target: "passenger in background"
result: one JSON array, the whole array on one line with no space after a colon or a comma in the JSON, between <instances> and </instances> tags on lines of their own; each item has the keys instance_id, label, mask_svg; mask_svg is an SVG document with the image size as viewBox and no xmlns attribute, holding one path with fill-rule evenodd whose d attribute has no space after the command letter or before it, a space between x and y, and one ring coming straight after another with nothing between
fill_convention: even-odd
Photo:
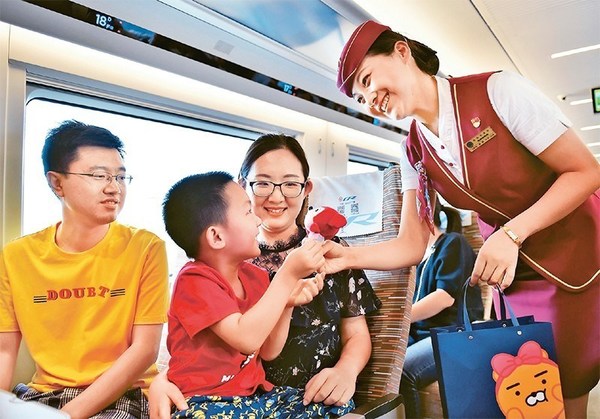
<instances>
[{"instance_id":1,"label":"passenger in background","mask_svg":"<svg viewBox=\"0 0 600 419\"><path fill-rule=\"evenodd\" d=\"M297 388L274 385L266 380L261 360L273 359L280 353L287 336L293 307L311 300L322 287L323 274L317 274L317 278L302 279L321 269L324 262L321 245L313 240L308 240L290 254L270 283L267 272L245 261L260 254L257 237L261 219L253 213L250 198L228 173L211 172L186 177L175 184L168 192L163 205L163 216L167 232L192 260L181 269L174 286L169 315L169 332L167 342L170 355L168 377L185 395L188 407L175 413L172 418L223 417L338 417L351 407L331 407L314 403L304 406L302 394Z\"/></svg>"},{"instance_id":2,"label":"passenger in background","mask_svg":"<svg viewBox=\"0 0 600 419\"><path fill-rule=\"evenodd\" d=\"M436 381L437 375L430 334L430 328L447 326L456 324L459 302L457 298L463 285L473 270L475 259L475 253L463 235L460 214L456 209L444 206L443 207L437 198L433 217L434 232L430 237L427 250L423 259L417 267L415 291L411 313L411 324L407 349L400 386L400 392L403 396L407 418L422 418L420 410L419 390ZM467 304L470 320L480 320L483 316L483 308L479 286L467 292ZM441 230L441 212L445 215L447 221L445 231Z\"/></svg>"},{"instance_id":3,"label":"passenger in background","mask_svg":"<svg viewBox=\"0 0 600 419\"><path fill-rule=\"evenodd\" d=\"M339 60L337 85L344 94L355 99L374 117L400 120L411 116L413 120L400 157L404 197L398 238L371 246L343 248L327 241L328 272L349 268L393 269L419 263L426 248L432 213L429 191L435 188L452 206L477 211L484 243L477 255L470 285L483 281L493 286L500 284L517 315L534 315L536 320L552 322L567 417L585 418L589 391L598 383L600 372L600 229L600 165L555 104L541 94L534 85L517 74L501 71L463 77L438 78L439 61L435 51L374 21L367 21L356 28L343 49ZM582 308L593 327L578 326Z\"/></svg>"},{"instance_id":4,"label":"passenger in background","mask_svg":"<svg viewBox=\"0 0 600 419\"><path fill-rule=\"evenodd\" d=\"M323 289L310 303L294 309L286 342L280 355L271 361L264 363L267 379L276 385L286 385L304 389L304 403L322 402L328 405L343 406L349 405L355 390L356 378L369 359L371 350L370 336L364 315L378 309L380 303L362 270L348 270L326 276ZM240 169L239 181L250 197L253 212L262 220L259 230L260 255L252 260L254 264L268 270L271 279L279 269L289 253L300 246L307 234L303 226L304 215L312 185L309 176L309 165L301 145L294 138L284 135L268 134L260 137L250 146ZM150 404L153 418L169 418L171 399L179 409L185 409L185 401L177 388L166 381L162 372L153 383L150 393Z\"/></svg>"},{"instance_id":5,"label":"passenger in background","mask_svg":"<svg viewBox=\"0 0 600 419\"><path fill-rule=\"evenodd\" d=\"M62 410L74 418L145 418L149 417L147 400L142 392L156 373L155 363L168 302L167 260L164 242L150 232L119 224L115 221L124 204L131 176L127 174L123 159L123 143L108 130L74 121L66 121L48 133L42 152L44 170L49 186L62 204L62 221L43 230L8 243L3 250L0 259L0 388L8 390L12 380L20 342L23 337L36 365L36 371L29 385L18 384L13 391L23 400L33 400Z\"/></svg>"}]
</instances>

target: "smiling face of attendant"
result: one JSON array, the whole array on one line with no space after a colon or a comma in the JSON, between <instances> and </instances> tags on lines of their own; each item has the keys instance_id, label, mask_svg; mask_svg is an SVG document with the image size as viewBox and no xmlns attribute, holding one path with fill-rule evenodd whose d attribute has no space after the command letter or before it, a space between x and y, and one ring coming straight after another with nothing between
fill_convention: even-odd
<instances>
[{"instance_id":1,"label":"smiling face of attendant","mask_svg":"<svg viewBox=\"0 0 600 419\"><path fill-rule=\"evenodd\" d=\"M247 176L246 191L250 197L254 212L262 221L259 236L261 240L271 243L277 240L286 240L297 232L298 228L296 223L296 219L302 209L303 201L312 189L312 183L305 179L301 162L290 150L284 148L269 151L255 160L251 167ZM250 187L250 183L256 181L268 181L278 184L286 182L292 182L307 183L297 197L287 197L283 195L280 187L275 187L272 193L268 196L256 196Z\"/></svg>"},{"instance_id":2,"label":"smiling face of attendant","mask_svg":"<svg viewBox=\"0 0 600 419\"><path fill-rule=\"evenodd\" d=\"M352 97L360 103L367 112L378 118L387 118L393 120L399 120L414 114L416 96L414 87L416 82L415 73L418 69L411 59L410 47L404 42L400 41L395 44L394 51L389 55L380 54L366 56L358 66L352 86Z\"/></svg>"},{"instance_id":3,"label":"smiling face of attendant","mask_svg":"<svg viewBox=\"0 0 600 419\"><path fill-rule=\"evenodd\" d=\"M50 171L49 176L53 189L62 202L63 208L63 218L65 222L73 221L81 225L92 227L107 224L116 220L118 215L123 208L126 196L126 183L120 183L113 177L110 182L93 178L89 176L73 174L68 174ZM78 147L76 158L69 165L67 172L90 174L96 172L104 172L111 175L126 174L122 157L116 149L91 146Z\"/></svg>"},{"instance_id":4,"label":"smiling face of attendant","mask_svg":"<svg viewBox=\"0 0 600 419\"><path fill-rule=\"evenodd\" d=\"M341 92L363 104L365 111L378 118L387 118L393 120L399 120L411 116L435 128L437 116L437 85L433 76L439 72L439 60L435 51L426 45L393 31L389 27L372 20L368 20L359 25L348 39L341 52L338 63L337 86Z\"/></svg>"}]
</instances>

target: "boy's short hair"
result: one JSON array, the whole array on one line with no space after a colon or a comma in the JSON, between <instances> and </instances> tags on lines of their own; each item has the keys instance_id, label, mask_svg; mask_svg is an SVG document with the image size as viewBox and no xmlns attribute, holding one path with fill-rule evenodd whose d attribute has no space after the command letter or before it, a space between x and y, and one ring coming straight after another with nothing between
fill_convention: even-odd
<instances>
[{"instance_id":1,"label":"boy's short hair","mask_svg":"<svg viewBox=\"0 0 600 419\"><path fill-rule=\"evenodd\" d=\"M163 218L167 232L176 244L183 249L188 257L197 259L199 248L199 237L209 226L226 222L228 203L223 190L234 179L229 173L217 171L201 174L197 174L186 177L174 184L167 193L163 202Z\"/></svg>"},{"instance_id":2,"label":"boy's short hair","mask_svg":"<svg viewBox=\"0 0 600 419\"><path fill-rule=\"evenodd\" d=\"M115 135L105 128L87 124L74 120L68 120L63 122L57 127L49 131L46 137L42 152L42 157L44 173L51 171L62 172L68 171L71 163L76 159L77 155L78 149L85 146L100 147L110 149L116 149L123 159L124 153L124 146L121 140Z\"/></svg>"}]
</instances>

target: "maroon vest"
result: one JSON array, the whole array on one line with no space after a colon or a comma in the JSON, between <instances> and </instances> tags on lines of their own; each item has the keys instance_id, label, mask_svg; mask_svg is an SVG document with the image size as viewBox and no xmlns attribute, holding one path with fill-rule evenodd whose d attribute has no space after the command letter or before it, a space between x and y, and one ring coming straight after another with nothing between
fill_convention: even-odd
<instances>
[{"instance_id":1,"label":"maroon vest","mask_svg":"<svg viewBox=\"0 0 600 419\"><path fill-rule=\"evenodd\" d=\"M446 167L422 134L413 120L407 140L407 156L413 166L421 160L432 186L453 206L474 211L479 214L479 225L484 240L502 225L534 204L549 188L558 176L553 171L515 139L494 111L487 93L487 80L491 73L449 79L461 148L461 162L465 181L462 185ZM583 291L600 277L600 189L563 219L527 238L520 251L519 258L542 276L564 289L573 292Z\"/></svg>"}]
</instances>

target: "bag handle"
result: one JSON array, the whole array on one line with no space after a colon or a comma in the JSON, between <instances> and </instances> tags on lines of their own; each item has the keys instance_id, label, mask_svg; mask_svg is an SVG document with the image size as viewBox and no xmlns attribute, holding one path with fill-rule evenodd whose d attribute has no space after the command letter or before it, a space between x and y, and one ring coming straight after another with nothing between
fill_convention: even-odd
<instances>
[{"instance_id":1,"label":"bag handle","mask_svg":"<svg viewBox=\"0 0 600 419\"><path fill-rule=\"evenodd\" d=\"M462 314L462 323L465 329L465 331L470 332L472 331L472 325L469 316L467 308L467 293L469 288L471 288L469 284L471 278L469 277L462 286L461 290L462 294L462 298L459 302L458 312ZM509 313L510 319L514 327L519 326L518 320L508 301L505 297L505 295L499 286L495 286L499 293L500 302L502 308L506 307ZM505 313L502 309L502 316L505 320ZM460 318L459 323L460 325Z\"/></svg>"},{"instance_id":2,"label":"bag handle","mask_svg":"<svg viewBox=\"0 0 600 419\"><path fill-rule=\"evenodd\" d=\"M505 320L507 319L506 312L506 308L507 300L503 299L505 298L500 298L499 302L500 310L500 318L501 320ZM503 297L504 295L498 285L496 287L501 294Z\"/></svg>"}]
</instances>

